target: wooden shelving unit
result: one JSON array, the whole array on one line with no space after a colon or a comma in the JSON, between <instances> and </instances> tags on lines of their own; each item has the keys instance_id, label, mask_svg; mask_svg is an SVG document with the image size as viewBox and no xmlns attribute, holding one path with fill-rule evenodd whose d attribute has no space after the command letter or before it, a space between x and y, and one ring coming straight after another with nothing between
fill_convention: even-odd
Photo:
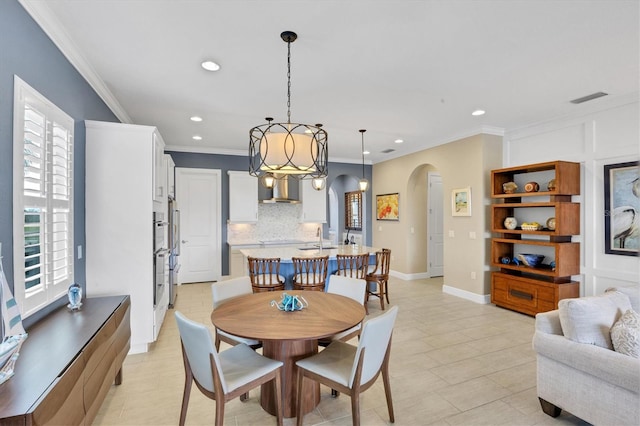
<instances>
[{"instance_id":1,"label":"wooden shelving unit","mask_svg":"<svg viewBox=\"0 0 640 426\"><path fill-rule=\"evenodd\" d=\"M491 266L501 269L492 273L491 300L496 305L531 315L555 309L560 299L579 296L579 283L571 280L571 276L580 274L580 243L572 241L572 236L580 235L580 205L571 201L571 196L580 194L580 164L561 161L550 162L493 170L491 174L491 197L496 201L491 207L492 212L491 229L496 236L491 241ZM521 253L543 254L545 258L542 264L534 268L512 262L505 264L502 259L507 258L511 260ZM535 221L544 226L548 217L555 217L555 229L544 228L536 231L522 230L520 223ZM520 189L511 194L504 193L502 184L514 181ZM508 217L515 217L519 223L515 230L506 229L503 221ZM540 189L536 192L522 192L526 182L538 182ZM547 182L555 178L555 189L548 191Z\"/></svg>"}]
</instances>

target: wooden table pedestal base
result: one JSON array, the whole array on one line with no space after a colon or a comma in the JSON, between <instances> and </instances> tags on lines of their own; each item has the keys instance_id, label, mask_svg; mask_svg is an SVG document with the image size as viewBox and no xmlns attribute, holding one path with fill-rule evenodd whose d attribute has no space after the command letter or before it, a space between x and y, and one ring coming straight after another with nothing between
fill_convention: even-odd
<instances>
[{"instance_id":1,"label":"wooden table pedestal base","mask_svg":"<svg viewBox=\"0 0 640 426\"><path fill-rule=\"evenodd\" d=\"M296 417L297 372L296 361L313 355L318 353L318 344L317 340L286 340L278 341L273 340L269 341L263 341L263 355L269 358L282 361L284 363L283 368L282 386L283 396L283 417L288 418ZM303 395L304 412L305 414L313 410L320 403L320 385L316 382L311 383L307 382L305 385L305 391ZM276 415L274 390L272 382L261 386L261 397L260 402L264 410L273 415Z\"/></svg>"}]
</instances>

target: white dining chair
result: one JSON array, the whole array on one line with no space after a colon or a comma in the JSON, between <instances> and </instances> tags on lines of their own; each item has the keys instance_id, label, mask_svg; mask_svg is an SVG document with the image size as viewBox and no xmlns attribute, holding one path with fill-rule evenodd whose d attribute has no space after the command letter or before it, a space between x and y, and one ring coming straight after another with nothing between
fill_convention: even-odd
<instances>
[{"instance_id":1,"label":"white dining chair","mask_svg":"<svg viewBox=\"0 0 640 426\"><path fill-rule=\"evenodd\" d=\"M361 279L338 275L332 275L329 279L328 285L326 291L328 293L336 294L351 298L360 304L364 305L366 297L366 288L367 284L365 280ZM332 340L340 340L345 342L359 335L362 327L362 322L349 329L334 335L327 339L321 339L318 343L322 346L327 346Z\"/></svg>"},{"instance_id":2,"label":"white dining chair","mask_svg":"<svg viewBox=\"0 0 640 426\"><path fill-rule=\"evenodd\" d=\"M282 426L281 372L283 363L260 355L246 345L240 344L219 353L215 348L208 328L202 324L193 321L187 318L176 310L175 315L180 335L185 373L185 385L183 394L179 425L184 426L193 381L200 391L209 398L215 400L216 409L215 418L215 426L223 426L225 403L263 384L273 381L275 386L276 410L277 425Z\"/></svg>"},{"instance_id":3,"label":"white dining chair","mask_svg":"<svg viewBox=\"0 0 640 426\"><path fill-rule=\"evenodd\" d=\"M352 418L352 425L360 426L360 418L359 395L373 385L381 372L382 374L389 416L391 424L395 421L394 416L388 369L391 345L391 337L398 310L398 306L394 306L385 313L365 322L357 347L341 341L333 341L327 348L315 355L295 362L298 368L297 381L297 399L301 400L304 389L305 378L323 384L351 396ZM304 413L300 404L297 411L297 425L302 426Z\"/></svg>"},{"instance_id":4,"label":"white dining chair","mask_svg":"<svg viewBox=\"0 0 640 426\"><path fill-rule=\"evenodd\" d=\"M253 293L251 281L248 275L223 281L213 283L211 286L213 305L214 310L222 303L232 298ZM256 350L262 346L261 342L252 339L248 339L225 332L216 328L215 346L216 350L220 350L220 342L223 341L231 345L236 345L239 343L243 343Z\"/></svg>"}]
</instances>

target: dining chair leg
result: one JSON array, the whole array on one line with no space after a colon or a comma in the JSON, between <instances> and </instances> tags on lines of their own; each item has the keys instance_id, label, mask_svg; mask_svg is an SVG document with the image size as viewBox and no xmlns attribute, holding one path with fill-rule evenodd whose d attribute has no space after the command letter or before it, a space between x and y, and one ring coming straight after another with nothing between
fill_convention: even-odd
<instances>
[{"instance_id":1,"label":"dining chair leg","mask_svg":"<svg viewBox=\"0 0 640 426\"><path fill-rule=\"evenodd\" d=\"M331 389L331 395L333 398L337 398L339 395L340 394L339 391L335 390L336 389Z\"/></svg>"},{"instance_id":2,"label":"dining chair leg","mask_svg":"<svg viewBox=\"0 0 640 426\"><path fill-rule=\"evenodd\" d=\"M385 296L387 304L391 304L390 303L388 295L388 280L385 280L384 282L384 286Z\"/></svg>"},{"instance_id":3,"label":"dining chair leg","mask_svg":"<svg viewBox=\"0 0 640 426\"><path fill-rule=\"evenodd\" d=\"M240 401L243 402L247 401L249 398L249 392L247 392L241 395L240 396Z\"/></svg>"},{"instance_id":4,"label":"dining chair leg","mask_svg":"<svg viewBox=\"0 0 640 426\"><path fill-rule=\"evenodd\" d=\"M281 369L276 372L274 381L275 391L276 404L276 408L277 426L283 426L283 407L282 392L282 388L281 377L282 371Z\"/></svg>"},{"instance_id":5,"label":"dining chair leg","mask_svg":"<svg viewBox=\"0 0 640 426\"><path fill-rule=\"evenodd\" d=\"M392 399L388 366L389 362L388 361L388 355L383 363L382 372L383 382L385 391L385 395L387 403L390 421L391 423L395 423L394 414L393 403Z\"/></svg>"},{"instance_id":6,"label":"dining chair leg","mask_svg":"<svg viewBox=\"0 0 640 426\"><path fill-rule=\"evenodd\" d=\"M352 392L351 397L352 420L352 422L353 426L359 426L360 424L360 411L359 396L360 392Z\"/></svg>"},{"instance_id":7,"label":"dining chair leg","mask_svg":"<svg viewBox=\"0 0 640 426\"><path fill-rule=\"evenodd\" d=\"M296 417L297 415L296 424L298 426L303 426L303 416L304 418L303 409L303 404L301 403L303 400L303 394L304 376L302 368L298 367L297 378L297 382L296 411Z\"/></svg>"},{"instance_id":8,"label":"dining chair leg","mask_svg":"<svg viewBox=\"0 0 640 426\"><path fill-rule=\"evenodd\" d=\"M216 403L215 426L223 426L224 420L224 396L222 395L218 396L216 393L216 400L215 398Z\"/></svg>"},{"instance_id":9,"label":"dining chair leg","mask_svg":"<svg viewBox=\"0 0 640 426\"><path fill-rule=\"evenodd\" d=\"M381 310L385 310L384 301L384 293L385 289L384 285L384 281L380 280L377 280L377 284L376 282L378 292L377 295L379 298L380 302Z\"/></svg>"},{"instance_id":10,"label":"dining chair leg","mask_svg":"<svg viewBox=\"0 0 640 426\"><path fill-rule=\"evenodd\" d=\"M190 397L191 389L193 381L191 377L185 377L185 384L184 388L180 415L179 426L184 426L186 418L187 410L188 405Z\"/></svg>"}]
</instances>

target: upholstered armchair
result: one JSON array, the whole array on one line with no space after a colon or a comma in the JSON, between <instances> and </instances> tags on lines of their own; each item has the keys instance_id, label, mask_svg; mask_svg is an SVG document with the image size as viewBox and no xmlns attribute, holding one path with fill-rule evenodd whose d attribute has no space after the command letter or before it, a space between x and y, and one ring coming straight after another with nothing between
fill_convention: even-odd
<instances>
[{"instance_id":1,"label":"upholstered armchair","mask_svg":"<svg viewBox=\"0 0 640 426\"><path fill-rule=\"evenodd\" d=\"M558 310L537 314L533 342L533 347L537 354L537 392L543 411L553 417L557 417L563 409L592 424L599 425L640 425L640 360L637 356L638 332L638 313L640 309L640 286L610 289L600 296L561 300ZM613 333L624 329L621 325L630 330L626 341L616 341L621 333Z\"/></svg>"}]
</instances>

